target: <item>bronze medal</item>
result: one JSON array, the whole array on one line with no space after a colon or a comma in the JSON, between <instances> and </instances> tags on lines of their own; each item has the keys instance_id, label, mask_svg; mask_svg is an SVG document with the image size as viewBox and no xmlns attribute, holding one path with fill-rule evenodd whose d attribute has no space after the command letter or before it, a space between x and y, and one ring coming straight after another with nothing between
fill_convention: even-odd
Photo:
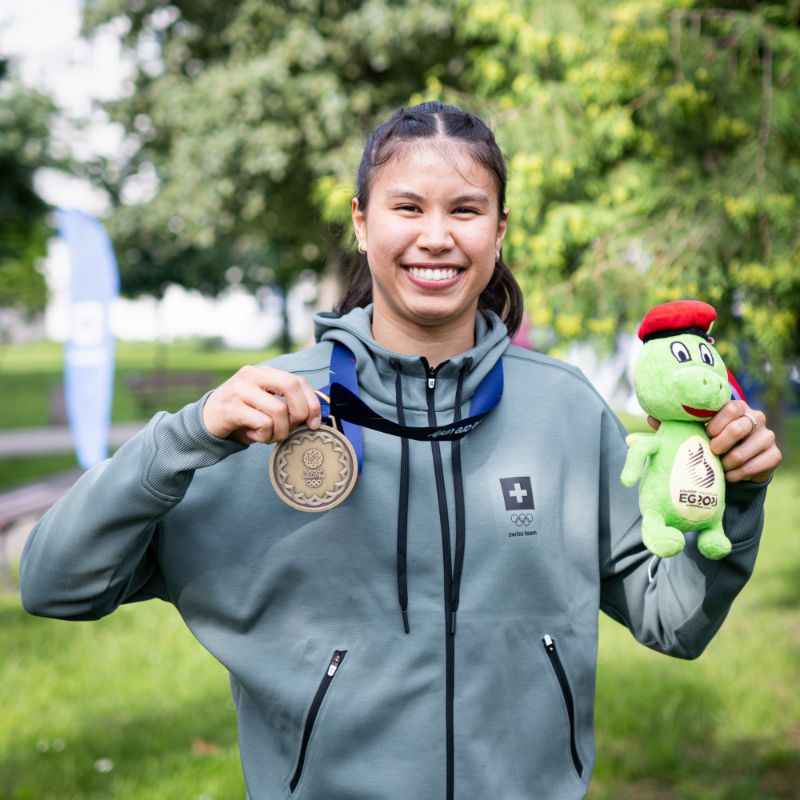
<instances>
[{"instance_id":1,"label":"bronze medal","mask_svg":"<svg viewBox=\"0 0 800 800\"><path fill-rule=\"evenodd\" d=\"M358 474L357 457L349 440L335 427L323 425L316 431L303 426L299 427L288 438L273 449L270 462L270 478L277 496L286 504L296 509L307 512L320 512L336 507L348 497L354 487Z\"/></svg>"}]
</instances>

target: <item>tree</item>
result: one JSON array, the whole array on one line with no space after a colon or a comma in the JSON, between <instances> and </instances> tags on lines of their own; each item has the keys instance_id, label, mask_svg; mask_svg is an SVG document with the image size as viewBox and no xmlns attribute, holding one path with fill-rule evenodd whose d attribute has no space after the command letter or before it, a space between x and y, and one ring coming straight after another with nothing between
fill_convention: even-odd
<instances>
[{"instance_id":1,"label":"tree","mask_svg":"<svg viewBox=\"0 0 800 800\"><path fill-rule=\"evenodd\" d=\"M499 140L509 156L512 223L505 254L518 267L534 324L553 330L560 341L589 337L611 339L620 323L630 330L651 304L686 296L710 300L720 312L717 340L731 368L743 366L767 384L767 403L776 411L786 388L789 366L800 357L800 231L798 209L800 194L800 86L794 77L800 70L800 8L796 3L740 2L707 3L688 0L634 0L596 4L570 0L554 5L524 0L463 2L461 36L485 36L485 43L469 52L469 73L479 102L494 116Z\"/></svg>"},{"instance_id":2,"label":"tree","mask_svg":"<svg viewBox=\"0 0 800 800\"><path fill-rule=\"evenodd\" d=\"M116 205L108 226L117 250L124 292L157 291L169 281L217 293L233 278L251 287L274 282L285 292L303 269L321 270L340 242L341 226L327 221L320 215L318 181L346 166L352 175L364 133L389 109L406 101L436 65L447 64L454 81L462 67L453 35L455 0L432 4L418 0L286 0L282 2L186 0L167 6L160 0L108 0L86 8L86 31L124 15L129 27L122 41L137 65L132 93L107 107L112 117L124 126L130 145L121 164L94 164L93 178L108 189ZM135 198L133 190L146 184L151 196Z\"/></svg>"},{"instance_id":3,"label":"tree","mask_svg":"<svg viewBox=\"0 0 800 800\"><path fill-rule=\"evenodd\" d=\"M33 186L33 176L36 169L51 162L49 155L49 120L55 109L51 101L41 93L22 86L12 75L8 59L0 58L0 307L15 307L30 313L44 308L46 297L44 278L36 268L37 262L44 256L50 231L47 222L48 206L37 194Z\"/></svg>"}]
</instances>

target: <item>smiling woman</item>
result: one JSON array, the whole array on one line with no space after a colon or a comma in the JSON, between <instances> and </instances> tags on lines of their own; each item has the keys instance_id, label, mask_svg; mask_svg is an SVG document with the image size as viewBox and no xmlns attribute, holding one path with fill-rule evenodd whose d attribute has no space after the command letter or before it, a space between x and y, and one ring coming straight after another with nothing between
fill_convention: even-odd
<instances>
[{"instance_id":1,"label":"smiling woman","mask_svg":"<svg viewBox=\"0 0 800 800\"><path fill-rule=\"evenodd\" d=\"M512 338L522 320L522 297L518 285L502 259L502 242L509 222L505 200L507 176L505 162L490 129L478 117L451 106L432 103L398 111L374 131L367 142L358 172L357 193L352 203L354 230L359 243L345 296L336 309L340 314L373 301L373 334L395 343L408 337L409 352L426 352L441 335L443 346L430 353L431 363L437 364L451 352L457 353L472 345L472 325L477 309L500 314Z\"/></svg>"},{"instance_id":2,"label":"smiling woman","mask_svg":"<svg viewBox=\"0 0 800 800\"><path fill-rule=\"evenodd\" d=\"M175 604L192 632L228 669L239 721L239 742L249 798L465 800L469 798L576 800L586 794L594 762L593 718L598 615L601 608L653 649L689 659L701 653L753 568L761 531L765 485L746 480L781 459L759 415L743 421L741 401L726 404L707 427L730 475L724 524L734 550L719 563L698 558L695 545L657 565L642 544L637 494L618 480L626 455L623 428L579 371L557 361L509 345L523 313L520 292L501 255L507 223L504 162L490 129L474 115L436 102L395 112L367 141L351 211L359 251L339 312L316 316L317 345L263 365L243 367L219 388L175 414L162 413L104 464L90 471L33 531L21 567L23 602L32 613L75 619L103 617L122 603L158 597Z\"/></svg>"}]
</instances>

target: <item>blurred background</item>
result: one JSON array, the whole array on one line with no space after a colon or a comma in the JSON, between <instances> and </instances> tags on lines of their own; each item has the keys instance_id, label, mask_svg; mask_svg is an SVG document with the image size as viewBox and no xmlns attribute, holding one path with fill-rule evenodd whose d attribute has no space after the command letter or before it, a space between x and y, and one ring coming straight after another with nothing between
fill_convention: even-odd
<instances>
[{"instance_id":1,"label":"blurred background","mask_svg":"<svg viewBox=\"0 0 800 800\"><path fill-rule=\"evenodd\" d=\"M589 795L594 798L800 799L800 512L799 393L800 377L800 0L777 2L454 0L282 0L92 0L0 0L0 620L4 713L0 725L0 798L242 798L234 716L223 669L196 645L172 609L157 602L124 609L96 624L29 619L19 607L16 583L18 556L31 525L91 461L66 423L81 400L65 371L105 364L106 404L91 412L112 452L158 408L175 409L222 381L240 366L310 342L312 313L336 302L354 250L348 214L356 170L366 134L396 107L434 98L473 109L491 124L508 161L510 226L503 253L524 289L527 317L519 343L578 363L631 429L642 425L629 377L637 322L654 303L686 297L704 299L718 308L715 342L754 405L765 409L787 457L769 492L765 538L756 573L707 653L696 663L684 664L647 652L614 622L602 621L597 711L598 763ZM79 251L71 223L89 226L102 258ZM106 269L80 290L74 281L89 259ZM105 287L102 312L92 313L98 287Z\"/></svg>"}]
</instances>

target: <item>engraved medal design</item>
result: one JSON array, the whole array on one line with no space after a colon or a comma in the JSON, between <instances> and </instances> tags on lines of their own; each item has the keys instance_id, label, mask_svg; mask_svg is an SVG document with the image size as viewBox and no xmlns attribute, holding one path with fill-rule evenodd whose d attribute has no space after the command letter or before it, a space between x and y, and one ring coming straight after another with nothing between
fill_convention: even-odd
<instances>
[{"instance_id":1,"label":"engraved medal design","mask_svg":"<svg viewBox=\"0 0 800 800\"><path fill-rule=\"evenodd\" d=\"M334 427L324 425L314 431L302 425L283 442L274 448L270 462L270 478L275 492L282 501L296 509L308 512L321 512L335 507L346 499L354 487L358 473L356 454L349 440Z\"/></svg>"}]
</instances>

